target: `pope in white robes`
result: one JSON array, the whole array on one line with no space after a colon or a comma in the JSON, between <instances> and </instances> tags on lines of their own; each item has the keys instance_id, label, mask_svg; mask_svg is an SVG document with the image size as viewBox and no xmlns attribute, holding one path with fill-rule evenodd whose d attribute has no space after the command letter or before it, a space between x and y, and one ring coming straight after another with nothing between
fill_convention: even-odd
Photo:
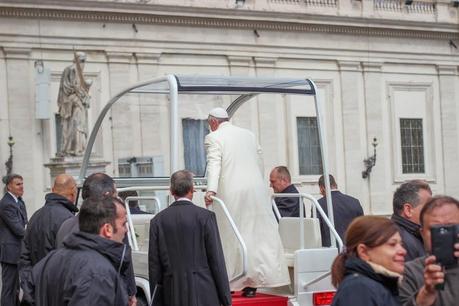
<instances>
[{"instance_id":1,"label":"pope in white robes","mask_svg":"<svg viewBox=\"0 0 459 306\"><path fill-rule=\"evenodd\" d=\"M211 203L210 195L214 195L223 200L240 233L247 247L248 259L248 271L245 277L231 283L231 290L240 290L244 288L277 287L289 284L290 280L276 221L271 208L268 187L263 178L263 165L260 149L253 133L248 130L234 126L229 122L227 112L221 108L216 108L210 112L208 121L212 132L205 137L205 144L207 155L207 182L206 205ZM240 247L232 229L221 211L215 206L214 210L216 214L225 257L227 271L230 280L242 271L242 259L240 255Z\"/></svg>"}]
</instances>

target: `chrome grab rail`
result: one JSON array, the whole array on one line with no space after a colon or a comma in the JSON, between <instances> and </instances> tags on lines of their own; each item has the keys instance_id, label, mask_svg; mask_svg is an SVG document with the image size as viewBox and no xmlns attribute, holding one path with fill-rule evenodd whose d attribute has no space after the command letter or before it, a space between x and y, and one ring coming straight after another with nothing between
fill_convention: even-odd
<instances>
[{"instance_id":1,"label":"chrome grab rail","mask_svg":"<svg viewBox=\"0 0 459 306\"><path fill-rule=\"evenodd\" d=\"M127 235L129 243L134 251L139 251L137 239L135 235L135 231L134 226L129 207L129 201L138 200L154 200L159 211L160 205L160 199L155 196L130 196L125 199L124 203L127 215L128 226L129 230ZM136 190L134 191L141 190L160 190L164 189L165 190L163 186L151 186L153 187L137 186L139 187L131 186L133 187L118 188L117 190L118 192Z\"/></svg>"},{"instance_id":2,"label":"chrome grab rail","mask_svg":"<svg viewBox=\"0 0 459 306\"><path fill-rule=\"evenodd\" d=\"M338 243L338 250L340 253L343 248L343 243L341 238L330 221L330 220L318 202L317 199L310 195L305 193L276 193L271 196L273 204L275 206L274 198L279 197L296 197L302 199L307 199L311 201L314 207L319 213L327 225L334 237ZM300 247L304 249L304 217L300 219ZM304 216L304 205L300 205L304 202L299 200L300 210L300 216Z\"/></svg>"},{"instance_id":3,"label":"chrome grab rail","mask_svg":"<svg viewBox=\"0 0 459 306\"><path fill-rule=\"evenodd\" d=\"M241 246L242 265L242 269L241 273L237 275L229 281L232 282L238 280L243 277L247 274L248 266L247 250L246 245L231 216L223 201L215 196L211 196L212 201L213 199L213 204L217 203L223 211L231 226Z\"/></svg>"}]
</instances>

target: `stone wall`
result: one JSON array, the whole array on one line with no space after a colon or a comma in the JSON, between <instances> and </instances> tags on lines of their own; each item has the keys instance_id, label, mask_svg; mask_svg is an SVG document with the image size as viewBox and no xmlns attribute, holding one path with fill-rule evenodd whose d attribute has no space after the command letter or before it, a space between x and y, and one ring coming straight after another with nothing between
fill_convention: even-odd
<instances>
[{"instance_id":1,"label":"stone wall","mask_svg":"<svg viewBox=\"0 0 459 306\"><path fill-rule=\"evenodd\" d=\"M48 170L43 167L56 152L54 114L57 110L56 99L60 75L65 67L71 64L74 50L84 51L89 55L84 74L96 82L91 88L92 102L89 115L90 124L94 123L98 114L109 98L131 83L171 73L188 74L308 77L317 82L320 100L325 104L331 172L336 175L340 189L361 199L367 212L378 214L390 214L392 191L404 180L411 178L426 178L432 185L434 192L459 196L458 151L458 68L459 42L457 11L448 1L428 2L414 1L410 7L398 1L314 0L246 0L242 6L236 6L236 1L193 1L189 0L133 1L35 1L0 1L0 172L5 173L4 161L8 158L7 138L11 134L15 139L14 154L15 170L25 176L26 198L30 212L40 206L50 185ZM130 96L122 100L104 124L95 149L95 154L113 162L122 157L141 154L164 155L164 163L168 164L168 140L167 103L145 97ZM317 176L299 176L295 116L313 115L313 111L295 97L268 97L245 106L243 114L234 121L255 131L264 150L266 174L273 165L284 164L291 168L295 181L307 192L317 193ZM426 172L421 175L408 175L400 172L398 117L417 113L424 115ZM35 61L43 61L45 67L51 71L50 96L50 120L35 119ZM195 107L184 111L182 117L206 118L206 110L213 105L227 105L229 99L195 101ZM372 154L371 140L378 137L377 160L369 179L362 179L363 159ZM116 163L108 170L117 172ZM154 123L153 129L143 124Z\"/></svg>"}]
</instances>

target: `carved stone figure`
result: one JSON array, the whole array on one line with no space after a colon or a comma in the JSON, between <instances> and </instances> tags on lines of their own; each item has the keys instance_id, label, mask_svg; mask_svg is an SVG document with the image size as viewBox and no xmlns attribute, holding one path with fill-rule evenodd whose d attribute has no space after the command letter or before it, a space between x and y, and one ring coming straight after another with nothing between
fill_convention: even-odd
<instances>
[{"instance_id":1,"label":"carved stone figure","mask_svg":"<svg viewBox=\"0 0 459 306\"><path fill-rule=\"evenodd\" d=\"M79 156L83 154L86 146L88 132L87 121L87 110L89 106L90 97L89 93L89 89L92 84L92 80L84 80L83 71L87 55L83 52L75 52L73 64L64 69L61 79L57 102L59 108L58 112L61 119L62 134L61 141L61 147L58 156Z\"/></svg>"}]
</instances>

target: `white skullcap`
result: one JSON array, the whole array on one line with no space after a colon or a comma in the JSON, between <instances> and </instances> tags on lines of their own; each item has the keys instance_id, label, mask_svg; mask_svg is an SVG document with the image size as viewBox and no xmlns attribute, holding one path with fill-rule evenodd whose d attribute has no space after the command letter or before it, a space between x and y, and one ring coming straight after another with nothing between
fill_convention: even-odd
<instances>
[{"instance_id":1,"label":"white skullcap","mask_svg":"<svg viewBox=\"0 0 459 306\"><path fill-rule=\"evenodd\" d=\"M220 107L218 107L213 109L209 112L209 116L211 116L218 119L227 119L229 118L228 114L226 110Z\"/></svg>"}]
</instances>

